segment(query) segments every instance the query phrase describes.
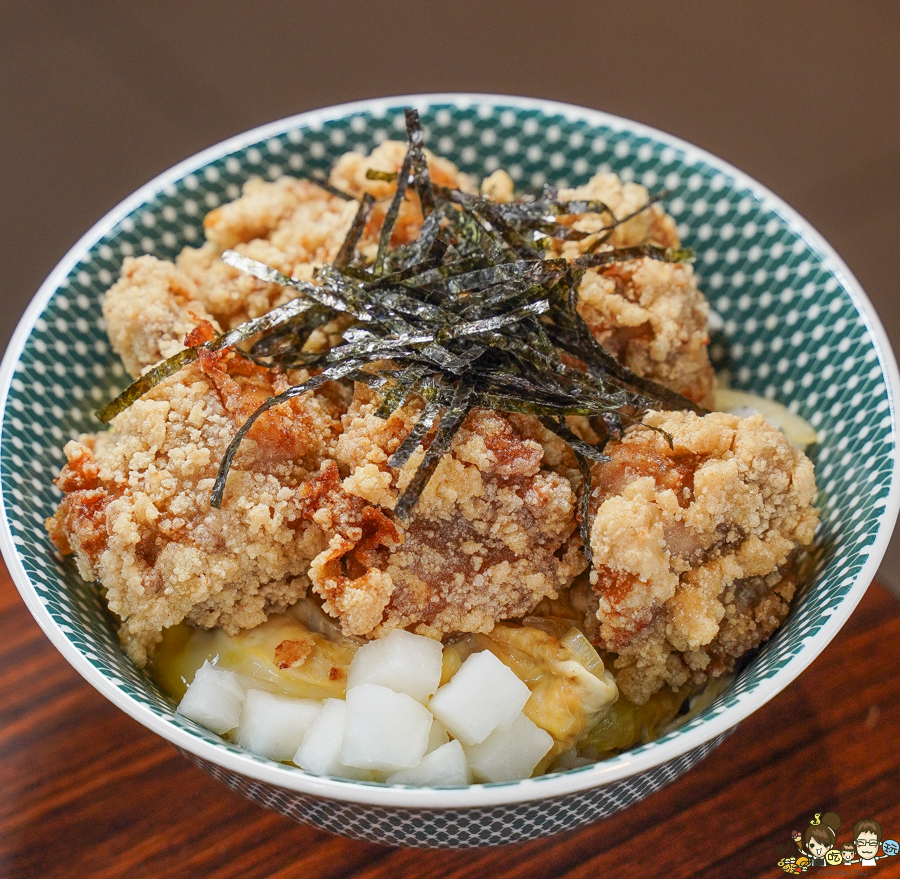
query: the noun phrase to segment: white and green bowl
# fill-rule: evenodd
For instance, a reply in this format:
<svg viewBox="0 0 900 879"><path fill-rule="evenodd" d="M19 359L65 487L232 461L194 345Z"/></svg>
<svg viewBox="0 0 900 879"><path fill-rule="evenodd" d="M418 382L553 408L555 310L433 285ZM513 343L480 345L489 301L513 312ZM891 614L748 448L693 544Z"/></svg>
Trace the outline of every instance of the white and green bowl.
<svg viewBox="0 0 900 879"><path fill-rule="evenodd" d="M543 101L497 96L450 94L373 100L306 113L250 131L188 159L143 187L100 221L73 247L44 283L19 325L0 369L2 552L25 602L52 642L90 683L128 714L165 738L230 787L283 814L341 834L387 843L435 847L509 843L569 829L614 813L666 785L708 753L733 727L790 683L832 639L859 601L885 552L900 504L895 405L900 384L889 343L870 302L838 255L801 217L765 188L725 162L668 135L601 112ZM202 218L209 209L238 196L243 182L253 175L324 174L345 150L368 151L386 138L403 139L405 106L420 109L429 146L479 178L503 166L522 189L582 184L599 168L671 194L666 204L686 245L695 249L700 286L723 319L734 386L780 400L815 425L820 441L813 454L820 491L816 565L784 624L720 698L678 730L599 764L523 781L443 789L416 789L319 777L245 752L174 713L172 702L120 652L112 619L92 586L56 555L42 527L61 497L52 482L64 460L61 449L68 439L100 427L92 412L128 383L123 368L107 342L100 310L101 295L117 277L124 256L148 253L167 258L202 240Z"/></svg>

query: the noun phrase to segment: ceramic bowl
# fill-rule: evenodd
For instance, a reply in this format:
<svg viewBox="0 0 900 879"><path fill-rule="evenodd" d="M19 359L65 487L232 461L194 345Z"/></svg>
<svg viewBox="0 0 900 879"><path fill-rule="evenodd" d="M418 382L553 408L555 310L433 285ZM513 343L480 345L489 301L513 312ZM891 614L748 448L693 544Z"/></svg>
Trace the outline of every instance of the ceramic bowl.
<svg viewBox="0 0 900 879"><path fill-rule="evenodd" d="M686 143L628 120L577 107L521 98L453 94L373 100L306 113L240 135L188 159L143 187L104 218L73 247L39 290L8 348L0 374L2 549L13 578L36 620L70 663L106 697L235 790L292 818L361 839L421 846L461 846L508 843L568 829L609 815L661 788L706 755L734 726L791 682L832 639L864 593L884 553L899 507L895 404L898 382L895 362L874 310L851 273L829 245L785 203L734 167ZM93 586L80 580L73 565L56 557L42 525L60 499L52 481L63 462L61 447L72 436L100 428L91 413L128 383L123 368L107 343L100 311L100 297L117 276L124 256L147 253L166 258L202 240L202 217L209 209L238 196L242 182L255 175L324 174L346 150L368 151L386 138L403 139L404 106L418 107L430 147L480 178L502 165L521 188L584 183L599 167L671 194L666 203L686 245L696 249L700 286L723 319L734 386L778 399L816 426L820 442L813 452L821 495L815 565L786 622L716 702L677 731L596 765L518 782L440 789L415 789L316 777L246 752L173 713L173 704L120 652L113 624Z"/></svg>

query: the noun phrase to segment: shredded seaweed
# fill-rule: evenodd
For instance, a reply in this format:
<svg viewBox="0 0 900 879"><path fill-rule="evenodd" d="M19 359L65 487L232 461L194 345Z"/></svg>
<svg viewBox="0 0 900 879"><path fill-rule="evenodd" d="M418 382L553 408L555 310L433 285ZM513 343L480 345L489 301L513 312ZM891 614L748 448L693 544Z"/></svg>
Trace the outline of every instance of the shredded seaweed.
<svg viewBox="0 0 900 879"><path fill-rule="evenodd" d="M264 413L330 381L361 381L378 393L377 417L385 419L417 397L423 406L413 427L387 463L395 469L405 466L420 446L425 453L396 505L395 517L406 520L467 416L475 407L531 415L573 449L583 478L578 512L584 552L589 555L589 511L592 462L604 462L603 445L651 408L705 410L670 389L633 373L598 344L577 311L577 290L585 271L640 257L680 263L694 258L690 250L663 248L652 244L615 248L607 243L614 230L664 196L658 193L637 211L620 218L601 200L561 200L553 187L502 205L485 197L435 185L429 174L421 122L416 110L406 110L408 149L398 173L369 169L365 178L397 184L385 206L375 256L367 258L359 248L376 201L365 193L334 262L317 269L314 282L300 281L231 250L221 255L224 262L259 279L297 291L298 298L203 345L187 349L155 367L97 414L106 422L160 382L197 358L202 350L232 349L258 364L283 371L302 367L316 374L266 401L239 427L221 462L210 502L220 507L230 466L245 436ZM404 200L423 216L417 240L393 246L391 241ZM343 322L342 342L327 352L309 352L305 347L314 330L339 317ZM589 416L604 439L595 445L577 436L565 422L568 415ZM591 239L575 259L546 258L550 242ZM591 213L601 217L602 227L593 233L574 229L563 218Z"/></svg>
<svg viewBox="0 0 900 879"><path fill-rule="evenodd" d="M334 186L327 180L311 174L305 175L303 179L308 180L321 188L325 191L344 200L349 201L355 200L353 196Z"/></svg>
<svg viewBox="0 0 900 879"><path fill-rule="evenodd" d="M460 384L446 411L438 423L437 431L412 479L398 501L395 510L395 515L402 520L406 520L410 512L430 479L440 460L449 449L451 442L457 431L462 425L472 407L472 390Z"/></svg>
<svg viewBox="0 0 900 879"><path fill-rule="evenodd" d="M356 247L368 221L375 199L370 193L365 193L363 198L360 202L358 210L345 239L334 261L334 267L339 268L348 266L355 251Z"/></svg>

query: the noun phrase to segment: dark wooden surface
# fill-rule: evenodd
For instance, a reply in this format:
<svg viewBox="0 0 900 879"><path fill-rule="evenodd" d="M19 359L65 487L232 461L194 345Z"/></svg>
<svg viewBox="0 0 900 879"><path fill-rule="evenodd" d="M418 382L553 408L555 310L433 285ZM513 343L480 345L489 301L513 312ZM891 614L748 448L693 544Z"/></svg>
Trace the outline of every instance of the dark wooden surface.
<svg viewBox="0 0 900 879"><path fill-rule="evenodd" d="M175 749L109 704L71 669L33 622L4 569L0 570L0 876L6 879L206 877L210 879L316 877L516 879L555 877L748 877L784 875L775 864L791 848L790 832L803 829L813 812L835 810L845 821L838 841L848 841L853 821L870 817L881 821L886 838L900 838L900 692L897 685L900 603L874 583L844 629L807 672L743 724L717 751L671 786L613 818L573 833L499 849L440 852L413 851L350 841L294 823L245 801L188 763ZM900 878L899 856L881 861L869 874Z"/></svg>

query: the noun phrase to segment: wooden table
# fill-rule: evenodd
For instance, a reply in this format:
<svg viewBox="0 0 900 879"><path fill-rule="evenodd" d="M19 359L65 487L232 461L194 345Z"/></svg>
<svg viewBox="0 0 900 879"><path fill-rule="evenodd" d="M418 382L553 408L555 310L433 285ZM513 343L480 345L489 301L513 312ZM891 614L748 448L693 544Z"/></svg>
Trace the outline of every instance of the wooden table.
<svg viewBox="0 0 900 879"><path fill-rule="evenodd" d="M501 849L437 852L404 850L346 840L292 822L243 800L188 763L174 748L113 707L75 673L40 632L2 568L0 588L0 877L55 879L226 877L368 877L452 877L504 879L508 877L729 877L784 876L775 864L793 848L790 831L803 829L814 811L836 811L845 821L838 841L848 841L853 821L873 817L881 822L887 838L900 838L900 693L897 686L900 604L874 583L848 624L810 670L746 722L717 751L676 783L616 817L576 832ZM881 861L867 874L900 878L899 856ZM811 867L809 874L837 875L837 870Z"/></svg>

